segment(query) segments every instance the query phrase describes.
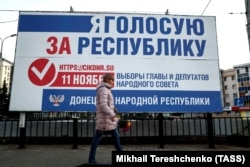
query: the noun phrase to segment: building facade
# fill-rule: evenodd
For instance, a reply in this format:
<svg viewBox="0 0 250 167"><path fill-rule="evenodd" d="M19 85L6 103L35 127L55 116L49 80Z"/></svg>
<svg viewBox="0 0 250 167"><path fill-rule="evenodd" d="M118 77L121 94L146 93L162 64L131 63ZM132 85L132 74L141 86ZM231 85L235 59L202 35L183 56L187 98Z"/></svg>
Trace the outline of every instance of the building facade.
<svg viewBox="0 0 250 167"><path fill-rule="evenodd" d="M8 92L10 91L12 79L12 75L13 63L9 61L4 58L3 57L0 65L0 88L2 88L4 83L4 81L5 81L7 88Z"/></svg>
<svg viewBox="0 0 250 167"><path fill-rule="evenodd" d="M236 74L238 85L238 90L239 96L237 97L243 98L244 102L244 106L250 106L250 63L246 64L243 64L235 66L234 67L235 70L237 75Z"/></svg>
<svg viewBox="0 0 250 167"><path fill-rule="evenodd" d="M223 93L223 99L224 107L228 107L234 106L234 99L238 97L238 93L236 77L235 69L229 69L227 70L221 70L222 89ZM231 108L227 108L229 109Z"/></svg>
<svg viewBox="0 0 250 167"><path fill-rule="evenodd" d="M238 91L238 97L236 98L240 98L243 99L243 106L248 107L250 108L250 63L245 63L247 64L243 64L234 66L234 67L236 74L237 83ZM246 110L241 112L242 116L250 116L250 110Z"/></svg>

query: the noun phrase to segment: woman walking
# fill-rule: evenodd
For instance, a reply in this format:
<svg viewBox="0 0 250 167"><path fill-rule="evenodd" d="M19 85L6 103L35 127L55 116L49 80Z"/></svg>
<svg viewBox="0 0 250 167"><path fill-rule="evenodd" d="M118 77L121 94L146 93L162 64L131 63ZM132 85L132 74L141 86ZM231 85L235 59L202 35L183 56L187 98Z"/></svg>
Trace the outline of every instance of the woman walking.
<svg viewBox="0 0 250 167"><path fill-rule="evenodd" d="M114 77L110 74L107 74L103 75L103 80L97 85L96 90L96 130L95 135L93 138L90 150L89 156L88 163L96 163L96 161L95 156L97 147L103 136L103 134L111 134L113 139L114 139L114 144L116 148L117 151L122 151L122 146L121 146L118 132L117 128L119 119L116 116L114 104L114 98L111 89L114 85Z"/></svg>

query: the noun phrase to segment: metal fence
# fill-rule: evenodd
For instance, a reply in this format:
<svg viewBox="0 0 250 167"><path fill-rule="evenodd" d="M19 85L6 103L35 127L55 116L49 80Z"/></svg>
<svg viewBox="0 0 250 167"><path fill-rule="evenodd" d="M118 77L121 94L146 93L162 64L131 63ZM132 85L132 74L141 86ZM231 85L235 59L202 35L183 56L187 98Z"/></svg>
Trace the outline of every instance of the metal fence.
<svg viewBox="0 0 250 167"><path fill-rule="evenodd" d="M95 122L93 119L85 118L79 118L56 119L47 118L41 119L27 119L26 122L25 128L19 128L19 119L10 120L8 119L0 121L0 141L3 143L19 143L22 135L25 143L39 143L37 144L47 143L51 144L62 143L88 144L90 143L95 131ZM155 143L159 142L159 137L164 143L171 142L178 142L182 140L184 142L191 139L196 142L198 140L206 142L209 134L207 117L179 117L163 118L161 121L158 117L152 118L128 118L124 118L132 123L131 127L126 131L123 131L120 127L119 129L121 140L125 143L137 143L146 142ZM227 138L235 136L242 137L250 137L250 117L212 117L213 138L220 138L222 142ZM109 142L110 135L107 135L107 137L104 141Z"/></svg>

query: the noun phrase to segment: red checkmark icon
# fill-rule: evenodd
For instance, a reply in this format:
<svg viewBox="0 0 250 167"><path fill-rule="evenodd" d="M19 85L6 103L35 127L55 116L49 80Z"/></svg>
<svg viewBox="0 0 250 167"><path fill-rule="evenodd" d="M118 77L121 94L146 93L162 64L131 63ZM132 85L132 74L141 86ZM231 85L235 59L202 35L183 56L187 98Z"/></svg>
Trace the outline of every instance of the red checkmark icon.
<svg viewBox="0 0 250 167"><path fill-rule="evenodd" d="M44 59L46 58L42 59L38 59L33 62L32 63L29 67L28 71L28 75L31 82L36 85L39 86L44 86L48 84L54 79L56 72L54 64L48 59Z"/></svg>

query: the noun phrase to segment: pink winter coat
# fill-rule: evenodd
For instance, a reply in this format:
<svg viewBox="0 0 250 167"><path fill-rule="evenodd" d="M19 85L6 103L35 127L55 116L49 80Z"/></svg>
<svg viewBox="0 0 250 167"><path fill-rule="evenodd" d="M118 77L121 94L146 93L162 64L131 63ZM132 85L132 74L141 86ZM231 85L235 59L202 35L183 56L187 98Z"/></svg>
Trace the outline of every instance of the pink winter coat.
<svg viewBox="0 0 250 167"><path fill-rule="evenodd" d="M113 122L112 118L116 115L114 111L114 99L111 91L111 87L108 83L102 82L97 86L96 105L96 130L107 131L116 129L117 125L117 123L115 122Z"/></svg>

